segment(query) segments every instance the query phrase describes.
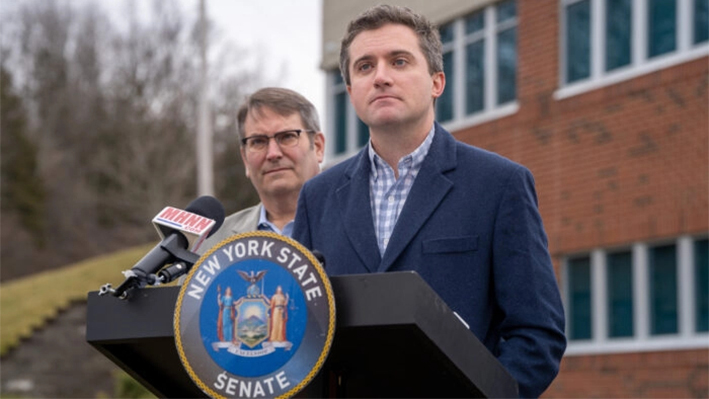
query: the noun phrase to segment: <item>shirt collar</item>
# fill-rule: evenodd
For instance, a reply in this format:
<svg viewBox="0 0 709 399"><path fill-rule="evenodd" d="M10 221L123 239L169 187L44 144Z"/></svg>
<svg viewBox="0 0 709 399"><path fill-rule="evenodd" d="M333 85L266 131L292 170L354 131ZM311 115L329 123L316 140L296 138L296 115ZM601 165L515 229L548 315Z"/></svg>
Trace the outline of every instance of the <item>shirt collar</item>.
<svg viewBox="0 0 709 399"><path fill-rule="evenodd" d="M434 124L424 140L414 151L400 159L399 164L403 161L410 159L412 160L412 168L418 168L426 156L430 148L435 132L435 124ZM368 154L370 162L370 167L372 178L377 181L378 175L378 169L380 165L384 165L385 163L381 157L376 152L373 146L370 138L368 145Z"/></svg>
<svg viewBox="0 0 709 399"><path fill-rule="evenodd" d="M289 221L284 227L283 230L281 230L267 219L266 214L265 207L261 204L260 210L260 214L258 224L258 230L266 231L270 231L289 237L291 237L294 224L293 220Z"/></svg>

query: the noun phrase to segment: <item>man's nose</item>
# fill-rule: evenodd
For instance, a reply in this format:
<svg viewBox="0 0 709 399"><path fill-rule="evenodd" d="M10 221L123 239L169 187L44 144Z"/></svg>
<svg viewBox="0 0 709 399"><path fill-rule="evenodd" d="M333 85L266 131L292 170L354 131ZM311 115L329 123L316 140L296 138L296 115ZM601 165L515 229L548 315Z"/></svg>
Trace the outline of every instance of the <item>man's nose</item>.
<svg viewBox="0 0 709 399"><path fill-rule="evenodd" d="M381 63L379 67L376 68L375 75L374 83L375 87L391 86L392 82L391 75L390 71L386 63Z"/></svg>
<svg viewBox="0 0 709 399"><path fill-rule="evenodd" d="M281 158L283 155L282 151L280 146L275 138L273 138L269 140L269 141L267 149L267 154L266 156L269 160Z"/></svg>

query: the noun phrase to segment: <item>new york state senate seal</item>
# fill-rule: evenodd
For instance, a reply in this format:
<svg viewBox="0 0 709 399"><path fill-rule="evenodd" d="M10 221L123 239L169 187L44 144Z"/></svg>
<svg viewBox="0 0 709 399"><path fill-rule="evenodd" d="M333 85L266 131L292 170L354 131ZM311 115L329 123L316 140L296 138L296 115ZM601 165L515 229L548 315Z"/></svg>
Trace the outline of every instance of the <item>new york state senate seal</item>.
<svg viewBox="0 0 709 399"><path fill-rule="evenodd" d="M332 288L323 268L311 252L294 240L271 232L257 231L230 237L209 250L195 264L181 287L175 310L174 322L175 342L182 365L196 385L207 395L214 398L239 397L249 398L268 397L292 397L310 383L320 370L327 357L333 340L335 327L335 306Z"/></svg>

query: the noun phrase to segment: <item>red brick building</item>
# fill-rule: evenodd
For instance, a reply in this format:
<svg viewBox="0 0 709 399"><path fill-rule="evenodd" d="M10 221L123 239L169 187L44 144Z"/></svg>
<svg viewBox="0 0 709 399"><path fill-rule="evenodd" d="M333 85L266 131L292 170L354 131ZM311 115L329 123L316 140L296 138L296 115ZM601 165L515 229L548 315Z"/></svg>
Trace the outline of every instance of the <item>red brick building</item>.
<svg viewBox="0 0 709 399"><path fill-rule="evenodd" d="M600 0L392 1L426 14L441 27L447 83L446 91L437 104L437 119L461 141L499 153L530 168L535 177L539 203L566 311L569 344L559 375L544 397L709 397L709 259L707 252L709 219L709 0ZM328 72L328 159L333 163L356 152L367 140L366 127L359 122L347 100L337 66L338 46L348 20L376 2L323 0L323 69Z"/></svg>

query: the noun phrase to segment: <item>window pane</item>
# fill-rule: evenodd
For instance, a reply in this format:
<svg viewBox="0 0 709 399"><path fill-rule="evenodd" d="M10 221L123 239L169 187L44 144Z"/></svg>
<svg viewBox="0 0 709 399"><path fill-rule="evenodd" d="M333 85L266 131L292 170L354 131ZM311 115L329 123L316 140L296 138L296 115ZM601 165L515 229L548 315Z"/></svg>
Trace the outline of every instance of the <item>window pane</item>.
<svg viewBox="0 0 709 399"><path fill-rule="evenodd" d="M442 43L448 43L453 41L454 35L454 30L453 25L454 24L451 23L444 25L439 28L439 31L441 38Z"/></svg>
<svg viewBox="0 0 709 399"><path fill-rule="evenodd" d="M517 61L517 47L516 43L517 37L517 28L515 27L499 33L497 40L497 58L498 74L497 78L498 82L498 91L497 104L503 104L507 102L512 101L516 98L516 83Z"/></svg>
<svg viewBox="0 0 709 399"><path fill-rule="evenodd" d="M695 242L694 251L695 274L696 320L696 331L703 332L709 331L709 240L704 239Z"/></svg>
<svg viewBox="0 0 709 399"><path fill-rule="evenodd" d="M496 19L498 23L514 18L516 15L516 1L511 0L509 1L502 2L497 5L496 10L497 17Z"/></svg>
<svg viewBox="0 0 709 399"><path fill-rule="evenodd" d="M335 126L336 130L335 135L335 154L341 154L346 152L346 144L347 106L347 98L345 92L342 92L335 95Z"/></svg>
<svg viewBox="0 0 709 399"><path fill-rule="evenodd" d="M676 248L674 244L664 246L651 248L649 252L650 290L651 322L651 332L653 335L677 333L678 329L677 270L676 261Z"/></svg>
<svg viewBox="0 0 709 399"><path fill-rule="evenodd" d="M466 48L466 113L471 114L475 112L483 110L484 106L484 84L485 80L484 61L485 42L481 40L470 44Z"/></svg>
<svg viewBox="0 0 709 399"><path fill-rule="evenodd" d="M364 146L368 143L369 137L369 129L368 127L361 119L357 118L358 143L358 147L360 148Z"/></svg>
<svg viewBox="0 0 709 399"><path fill-rule="evenodd" d="M586 257L584 258L573 259L568 261L569 306L569 336L571 340L586 339L590 339L592 328L591 295L590 258Z"/></svg>
<svg viewBox="0 0 709 399"><path fill-rule="evenodd" d="M631 8L631 0L606 0L606 70L609 71L630 63L631 49L631 31L632 27Z"/></svg>
<svg viewBox="0 0 709 399"><path fill-rule="evenodd" d="M709 0L694 0L694 30L693 41L695 44L709 40Z"/></svg>
<svg viewBox="0 0 709 399"><path fill-rule="evenodd" d="M566 82L570 83L590 76L590 4L588 0L572 4L566 8L566 27L567 31L566 54Z"/></svg>
<svg viewBox="0 0 709 399"><path fill-rule="evenodd" d="M452 84L447 84L441 96L436 101L436 117L439 122L444 122L453 119L453 109L454 87ZM453 61L453 52L448 52L443 54L444 72L446 76L446 82L454 82Z"/></svg>
<svg viewBox="0 0 709 399"><path fill-rule="evenodd" d="M484 13L482 10L471 15L465 19L465 30L466 34L474 33L483 29L484 27Z"/></svg>
<svg viewBox="0 0 709 399"><path fill-rule="evenodd" d="M633 336L633 300L632 277L632 257L631 252L623 252L621 253L609 254L607 258L608 299L609 337L629 337Z"/></svg>
<svg viewBox="0 0 709 399"><path fill-rule="evenodd" d="M667 53L676 49L676 0L650 0L648 7L648 57L652 57Z"/></svg>

